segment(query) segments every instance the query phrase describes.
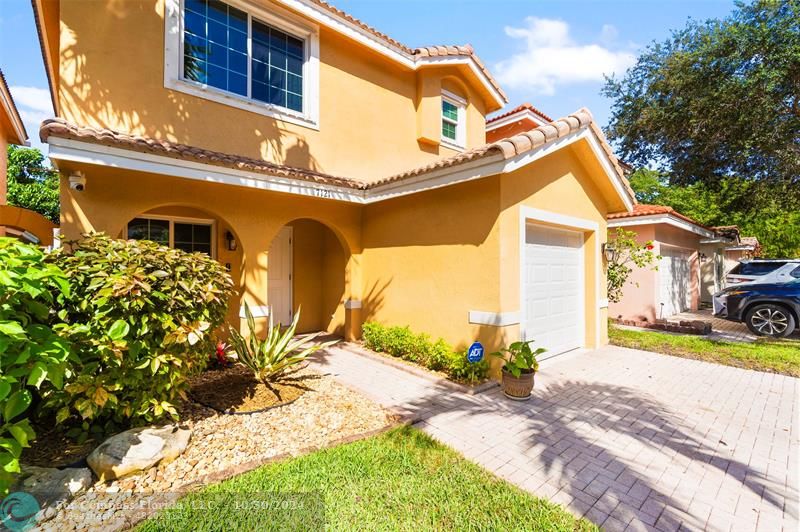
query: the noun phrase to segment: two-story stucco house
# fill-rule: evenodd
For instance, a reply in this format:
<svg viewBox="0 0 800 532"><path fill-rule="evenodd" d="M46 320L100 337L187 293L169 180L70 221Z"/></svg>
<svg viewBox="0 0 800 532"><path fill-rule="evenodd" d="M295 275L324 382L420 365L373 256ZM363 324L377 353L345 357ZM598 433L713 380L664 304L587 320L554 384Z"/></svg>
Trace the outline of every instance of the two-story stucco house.
<svg viewBox="0 0 800 532"><path fill-rule="evenodd" d="M411 48L319 0L153 0L97 1L33 0L58 118L44 123L40 133L62 175L62 231L70 239L88 231L103 231L117 237L147 238L185 249L209 253L230 268L245 301L285 323L302 304L302 330L329 330L353 339L366 319L411 327L462 346L479 339L490 349L524 336L557 353L605 343L607 310L602 252L608 213L631 210L634 200L618 163L587 109L555 121L543 121L531 130L486 144L486 117L507 103L502 89L469 45ZM237 320L238 300L230 317Z"/></svg>

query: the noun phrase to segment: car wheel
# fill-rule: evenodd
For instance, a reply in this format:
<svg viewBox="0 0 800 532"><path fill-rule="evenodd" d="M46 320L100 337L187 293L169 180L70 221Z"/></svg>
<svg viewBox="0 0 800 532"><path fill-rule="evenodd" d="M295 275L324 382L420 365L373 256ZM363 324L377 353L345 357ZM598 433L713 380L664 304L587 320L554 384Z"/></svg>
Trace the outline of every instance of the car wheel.
<svg viewBox="0 0 800 532"><path fill-rule="evenodd" d="M749 330L757 335L779 338L788 337L794 330L796 325L794 316L786 308L779 305L769 304L760 304L751 308L747 313L745 317L745 322Z"/></svg>

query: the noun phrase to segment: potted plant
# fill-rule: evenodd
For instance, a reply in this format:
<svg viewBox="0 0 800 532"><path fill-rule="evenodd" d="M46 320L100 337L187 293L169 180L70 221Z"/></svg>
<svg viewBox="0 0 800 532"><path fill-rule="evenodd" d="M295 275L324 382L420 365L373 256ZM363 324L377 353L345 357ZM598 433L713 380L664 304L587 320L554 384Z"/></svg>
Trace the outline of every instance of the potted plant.
<svg viewBox="0 0 800 532"><path fill-rule="evenodd" d="M497 352L490 354L505 361L502 367L502 391L510 399L523 401L529 399L534 383L534 375L538 371L539 365L536 356L547 351L542 348L532 350L530 345L534 341L521 341L513 343Z"/></svg>

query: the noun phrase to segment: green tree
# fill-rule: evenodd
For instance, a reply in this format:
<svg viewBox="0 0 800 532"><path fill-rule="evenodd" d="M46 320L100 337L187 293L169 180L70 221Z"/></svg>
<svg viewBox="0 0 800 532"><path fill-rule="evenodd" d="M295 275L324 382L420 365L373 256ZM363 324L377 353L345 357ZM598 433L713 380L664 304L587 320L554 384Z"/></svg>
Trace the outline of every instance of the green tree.
<svg viewBox="0 0 800 532"><path fill-rule="evenodd" d="M8 189L7 200L9 204L35 211L57 224L60 216L59 175L56 171L46 165L44 156L39 149L8 145Z"/></svg>
<svg viewBox="0 0 800 532"><path fill-rule="evenodd" d="M738 3L733 13L725 19L702 22L690 21L684 29L676 31L664 42L651 44L622 79L609 78L602 92L612 100L612 117L606 134L617 144L622 158L635 166L656 165L661 171L669 171L671 184L704 183L714 189L734 175L743 180L766 183L778 189L771 200L783 202L781 208L797 207L800 196L800 0L756 0L753 4ZM769 189L758 189L758 196L739 197L739 201L768 195Z"/></svg>
<svg viewBox="0 0 800 532"><path fill-rule="evenodd" d="M800 257L800 209L784 199L793 195L786 187L776 184L768 187L761 183L733 178L724 178L714 188L702 182L686 185L671 184L668 174L646 169L639 169L630 176L630 182L639 202L670 206L706 226L729 225L738 225L743 236L757 236L762 246L762 255L769 257Z"/></svg>

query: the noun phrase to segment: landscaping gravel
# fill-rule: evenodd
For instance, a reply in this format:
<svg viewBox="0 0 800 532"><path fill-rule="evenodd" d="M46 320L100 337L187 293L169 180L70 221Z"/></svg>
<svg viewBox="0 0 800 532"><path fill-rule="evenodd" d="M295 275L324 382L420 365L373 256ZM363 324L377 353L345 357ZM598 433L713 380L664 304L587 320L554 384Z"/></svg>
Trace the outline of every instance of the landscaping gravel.
<svg viewBox="0 0 800 532"><path fill-rule="evenodd" d="M290 404L261 412L243 415L221 414L210 408L194 403L186 403L181 411L181 423L194 431L187 450L173 462L159 465L141 474L107 483L97 482L84 494L73 500L67 508L62 508L54 518L39 525L42 530L122 530L140 518L137 513L151 505L173 501L192 484L204 483L250 469L279 455L297 455L360 434L382 429L392 421L390 415L376 404L350 389L338 383L330 376L318 375L305 381L310 390ZM299 375L315 375L311 370L305 369Z"/></svg>

